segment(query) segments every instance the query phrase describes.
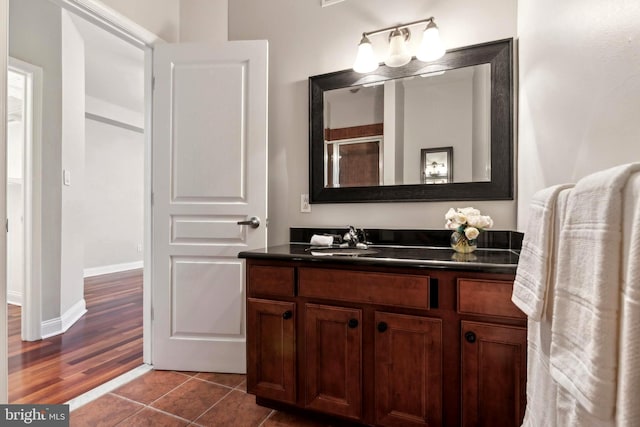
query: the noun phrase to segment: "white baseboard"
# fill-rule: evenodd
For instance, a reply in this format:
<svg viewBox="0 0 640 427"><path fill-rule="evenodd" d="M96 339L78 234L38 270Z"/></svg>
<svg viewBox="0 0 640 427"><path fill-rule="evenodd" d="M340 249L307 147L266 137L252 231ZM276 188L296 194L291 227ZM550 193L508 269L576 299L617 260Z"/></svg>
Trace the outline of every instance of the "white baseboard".
<svg viewBox="0 0 640 427"><path fill-rule="evenodd" d="M8 290L7 293L7 301L9 304L21 306L23 305L23 293L18 291L14 291Z"/></svg>
<svg viewBox="0 0 640 427"><path fill-rule="evenodd" d="M64 333L87 312L86 307L86 303L84 298L80 300L59 317L42 322L41 326L42 336L43 339L56 335Z"/></svg>
<svg viewBox="0 0 640 427"><path fill-rule="evenodd" d="M118 264L88 268L84 269L84 278L113 273L131 270L136 269L143 268L143 261L138 261L134 262Z"/></svg>

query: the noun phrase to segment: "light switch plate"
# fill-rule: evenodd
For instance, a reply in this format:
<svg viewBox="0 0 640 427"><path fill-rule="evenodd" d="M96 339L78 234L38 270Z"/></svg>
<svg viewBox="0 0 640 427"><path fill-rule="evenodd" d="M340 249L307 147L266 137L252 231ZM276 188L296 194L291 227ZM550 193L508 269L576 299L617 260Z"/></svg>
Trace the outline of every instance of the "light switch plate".
<svg viewBox="0 0 640 427"><path fill-rule="evenodd" d="M63 182L65 186L70 186L71 184L70 171L68 170L63 170Z"/></svg>

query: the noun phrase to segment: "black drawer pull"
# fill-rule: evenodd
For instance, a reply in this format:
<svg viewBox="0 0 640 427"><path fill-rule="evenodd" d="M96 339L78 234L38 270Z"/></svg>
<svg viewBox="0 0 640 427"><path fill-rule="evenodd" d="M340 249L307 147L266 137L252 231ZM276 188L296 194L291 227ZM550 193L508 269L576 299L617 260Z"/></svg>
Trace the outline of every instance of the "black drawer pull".
<svg viewBox="0 0 640 427"><path fill-rule="evenodd" d="M466 332L464 336L467 342L472 343L474 343L476 340L476 335L474 332L470 331L468 332Z"/></svg>
<svg viewBox="0 0 640 427"><path fill-rule="evenodd" d="M359 323L357 319L353 318L348 321L348 327L350 328L354 328L358 327Z"/></svg>
<svg viewBox="0 0 640 427"><path fill-rule="evenodd" d="M388 326L386 322L379 322L377 326L377 330L381 333L385 332L387 330Z"/></svg>
<svg viewBox="0 0 640 427"><path fill-rule="evenodd" d="M293 314L291 310L288 310L284 312L282 316L285 320L291 319L293 316Z"/></svg>

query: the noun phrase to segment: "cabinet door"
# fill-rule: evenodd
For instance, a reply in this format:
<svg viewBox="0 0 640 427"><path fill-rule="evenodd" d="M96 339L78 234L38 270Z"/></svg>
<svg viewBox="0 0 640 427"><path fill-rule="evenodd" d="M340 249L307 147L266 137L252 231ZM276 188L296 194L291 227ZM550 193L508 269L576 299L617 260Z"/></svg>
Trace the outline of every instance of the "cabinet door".
<svg viewBox="0 0 640 427"><path fill-rule="evenodd" d="M526 402L525 392L526 380L526 357L527 345L525 328L496 325L492 324L462 321L461 345L462 349L462 403L462 425L471 427L486 426L520 426L523 420Z"/></svg>
<svg viewBox="0 0 640 427"><path fill-rule="evenodd" d="M375 317L376 326L375 339L375 401L376 425L387 426L440 426L442 421L442 325L440 319L376 312Z"/></svg>
<svg viewBox="0 0 640 427"><path fill-rule="evenodd" d="M296 317L295 303L256 299L249 298L247 308L247 392L266 398L291 403L296 403L296 371L295 321Z"/></svg>
<svg viewBox="0 0 640 427"><path fill-rule="evenodd" d="M359 419L362 413L361 396L362 391L361 378L361 343L362 339L361 310L311 304L305 304L305 330L306 372L305 376L306 386L305 406L309 408L352 418Z"/></svg>

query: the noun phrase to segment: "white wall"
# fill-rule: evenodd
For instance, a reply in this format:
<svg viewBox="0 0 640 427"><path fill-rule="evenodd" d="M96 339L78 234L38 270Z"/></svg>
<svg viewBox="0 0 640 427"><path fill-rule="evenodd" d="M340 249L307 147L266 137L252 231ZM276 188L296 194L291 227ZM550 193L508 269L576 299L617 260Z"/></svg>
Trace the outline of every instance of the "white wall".
<svg viewBox="0 0 640 427"><path fill-rule="evenodd" d="M42 197L41 204L43 213L41 226L42 234L41 252L42 256L42 321L60 317L60 293L61 237L60 233L61 221L61 192L62 188L61 145L61 119L62 87L61 46L61 19L60 8L48 0L11 0L9 7L9 54L16 58L42 67L43 71L42 142Z"/></svg>
<svg viewBox="0 0 640 427"><path fill-rule="evenodd" d="M428 148L453 147L453 169L455 182L470 182L472 177L472 89L472 70L468 69L456 70L442 75L425 78L415 78L405 82L404 146L404 184L417 184L421 182L421 149Z"/></svg>
<svg viewBox="0 0 640 427"><path fill-rule="evenodd" d="M143 242L143 194L144 134L97 121L86 119L86 153L85 238L84 268L95 268L142 261L142 252L138 252L137 246Z"/></svg>
<svg viewBox="0 0 640 427"><path fill-rule="evenodd" d="M385 27L392 24L435 16L443 39L448 47L462 46L515 36L517 9L515 0L494 0L479 2L453 0L445 2L417 0L407 0L400 2L381 0L350 0L322 9L319 1L263 0L234 0L229 2L229 40L246 39L267 39L269 43L269 189L269 244L288 242L288 227L293 226L343 226L350 224L366 227L419 228L442 228L445 214L449 207L472 204L494 218L497 229L509 229L515 227L515 201L473 202L338 204L313 204L311 214L299 213L301 193L308 193L308 76L351 68L353 63L361 33ZM375 44L384 44L384 37L371 41Z"/></svg>
<svg viewBox="0 0 640 427"><path fill-rule="evenodd" d="M85 97L85 111L91 115L86 120L84 216L84 273L90 275L131 268L142 263L143 219L143 205L144 137L140 130L144 127L144 59L143 51L96 27L74 16L73 22L80 31L85 43L85 70L86 74Z"/></svg>
<svg viewBox="0 0 640 427"><path fill-rule="evenodd" d="M538 190L551 185L576 181L587 174L616 165L640 160L640 18L640 3L636 0L620 0L613 2L594 0L520 0L518 4L520 101L519 108L519 144L518 229L524 230L528 219L528 207L532 195Z"/></svg>
<svg viewBox="0 0 640 427"><path fill-rule="evenodd" d="M374 87L362 87L356 92L352 92L348 89L342 89L330 91L325 97L325 115L326 121L323 127L334 129L340 128L383 123L384 119L384 90L383 86L376 86Z"/></svg>
<svg viewBox="0 0 640 427"><path fill-rule="evenodd" d="M80 32L85 44L85 93L92 97L106 101L113 105L127 106L131 109L142 112L144 111L144 98L143 94L144 80L144 55L143 50L125 41L97 26L77 16L72 14L71 18Z"/></svg>
<svg viewBox="0 0 640 427"><path fill-rule="evenodd" d="M489 181L491 174L490 160L491 156L491 70L490 64L485 64L474 67L473 82L473 100L472 161L472 181Z"/></svg>
<svg viewBox="0 0 640 427"><path fill-rule="evenodd" d="M405 87L401 81L392 81L384 82L384 134L383 149L384 153L383 160L383 181L384 185L398 185L403 183L405 166L404 163L404 145L405 141L404 134Z"/></svg>
<svg viewBox="0 0 640 427"><path fill-rule="evenodd" d="M63 10L62 15L62 142L62 169L71 173L70 185L64 184L62 188L61 256L61 315L84 298L84 279L83 272L84 238L85 153L84 104L85 96L84 41L67 12Z"/></svg>
<svg viewBox="0 0 640 427"><path fill-rule="evenodd" d="M144 128L144 111L138 111L119 105L114 104L102 99L87 95L85 97L85 111L88 113L112 120L118 121L128 125L140 128ZM142 92L142 86L136 89L140 92Z"/></svg>
<svg viewBox="0 0 640 427"><path fill-rule="evenodd" d="M179 38L180 42L208 42L213 43L228 40L228 0L179 0L180 17Z"/></svg>
<svg viewBox="0 0 640 427"><path fill-rule="evenodd" d="M179 0L101 0L101 2L150 31L164 40L170 43L174 43L178 41L179 37L178 31L180 18Z"/></svg>

